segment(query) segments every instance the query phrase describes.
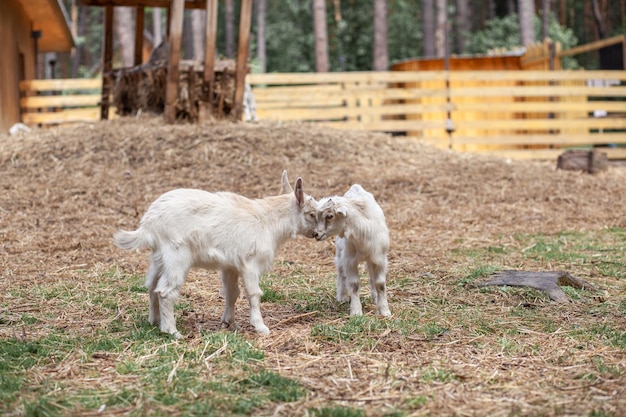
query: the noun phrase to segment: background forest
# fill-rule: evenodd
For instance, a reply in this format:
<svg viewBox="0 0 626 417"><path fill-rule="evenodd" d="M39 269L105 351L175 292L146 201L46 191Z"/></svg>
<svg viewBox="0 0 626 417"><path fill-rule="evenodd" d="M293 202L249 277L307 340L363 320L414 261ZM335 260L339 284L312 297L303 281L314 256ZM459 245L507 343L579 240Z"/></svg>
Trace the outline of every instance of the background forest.
<svg viewBox="0 0 626 417"><path fill-rule="evenodd" d="M250 57L254 72L289 72L385 70L394 63L407 58L443 56L449 54L483 54L494 48L516 49L547 37L560 42L565 49L625 32L626 0L254 0ZM70 14L78 46L71 56L52 56L59 64L57 77L94 77L100 72L103 8L76 6L76 0L63 0ZM133 57L135 12L133 8L117 7L115 11L115 67L132 66ZM240 1L224 0L219 2L218 37L218 54L222 59L235 55ZM186 10L185 15L183 49L183 59L203 59L203 37L205 14L204 10ZM158 45L164 38L166 31L165 9L147 8L144 37L146 46ZM577 55L575 59L564 64L568 67L598 68L597 53Z"/></svg>

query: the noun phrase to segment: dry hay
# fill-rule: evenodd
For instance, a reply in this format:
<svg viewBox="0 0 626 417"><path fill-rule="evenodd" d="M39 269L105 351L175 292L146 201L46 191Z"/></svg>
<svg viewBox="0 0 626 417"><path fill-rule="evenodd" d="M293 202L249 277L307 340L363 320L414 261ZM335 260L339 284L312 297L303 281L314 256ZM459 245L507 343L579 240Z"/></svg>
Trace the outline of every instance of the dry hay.
<svg viewBox="0 0 626 417"><path fill-rule="evenodd" d="M27 300L10 296L10 289L66 281L80 298L85 276L75 270L91 271L87 278L102 281L104 272L117 268L128 273L143 274L147 257L114 249L110 238L117 228L135 228L147 205L162 193L177 186L234 191L253 198L278 193L281 170L287 169L292 180L302 175L306 192L318 197L342 192L357 181L376 196L387 216L392 240L389 279L391 289L395 279L406 278L414 282L390 294L391 310L414 309L416 317L439 302L480 306L496 318L519 302L459 287L457 273L466 266L449 256L452 249L511 244L516 233L557 233L565 231L593 231L608 227L626 227L626 169L614 167L596 175L556 170L553 163L516 161L438 150L409 139L362 132L338 131L312 125L271 123L249 124L162 125L161 119L126 119L54 130L39 130L17 137L0 136L0 238L0 304L4 312L15 314L43 308L59 311L59 318L29 330L34 334L62 324L78 332L115 318L94 318L89 311L71 311L53 300L41 307L36 296ZM326 406L332 401L368 409L369 416L408 399L429 399L414 415L540 415L584 414L603 407L615 413L626 411L625 351L591 343L575 348L564 343L566 332L589 319L588 306L557 306L538 299L530 308L541 309L564 326L552 332L537 331L519 318L519 336L542 346L540 355L528 349L509 356L486 336L454 325L443 334L427 338L389 331L378 336L375 346L357 352L310 336L311 327L320 320L315 315L295 313L289 306L265 303L262 310L273 337L257 339L248 326L243 329L266 353L266 365L281 374L299 380L309 391L307 398L266 412L275 415L302 415L306 408ZM217 330L223 302L217 296L218 279L202 279L210 273L194 272L182 291L196 313L185 317L185 331L191 332L187 343L198 343L198 329ZM319 243L301 238L286 244L279 252L274 273L287 275L295 265L313 280L332 279L333 242ZM592 367L593 358L600 358L621 371L618 377L590 382L576 377ZM417 369L450 369L454 379L427 383ZM99 384L115 387L125 376L114 375L114 365L104 368ZM571 271L606 288L623 288L623 283L592 281L590 271L581 268ZM595 319L626 329L626 319L616 311L614 316ZM59 378L74 377L82 371L58 366L51 370ZM0 322L0 337L12 337L16 330ZM525 267L524 258L511 256L509 268ZM243 303L238 308L238 323L246 323L247 309ZM568 269L576 265L533 265L529 267ZM342 306L341 314L326 324L346 320ZM111 365L116 358L95 358ZM283 282L283 291L289 292L289 283ZM624 297L615 291L606 297Z"/></svg>

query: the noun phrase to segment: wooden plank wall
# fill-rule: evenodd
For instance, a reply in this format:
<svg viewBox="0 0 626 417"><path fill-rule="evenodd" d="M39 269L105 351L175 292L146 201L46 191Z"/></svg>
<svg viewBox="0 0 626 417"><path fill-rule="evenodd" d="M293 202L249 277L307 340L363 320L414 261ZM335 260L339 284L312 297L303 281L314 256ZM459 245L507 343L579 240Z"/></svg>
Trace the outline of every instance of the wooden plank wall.
<svg viewBox="0 0 626 417"><path fill-rule="evenodd" d="M19 87L23 97L20 100L20 107L22 111L22 122L28 125L55 125L65 123L86 122L100 120L100 107L102 80L98 79L47 79L45 80L29 80L20 82ZM110 112L110 118L115 114L114 110Z"/></svg>
<svg viewBox="0 0 626 417"><path fill-rule="evenodd" d="M468 151L486 151L509 157L547 159L555 158L566 148L610 145L605 148L610 159L626 159L626 71L396 71L386 72L249 74L246 81L253 87L259 119L310 121L341 129L361 129L414 136L440 147Z"/></svg>

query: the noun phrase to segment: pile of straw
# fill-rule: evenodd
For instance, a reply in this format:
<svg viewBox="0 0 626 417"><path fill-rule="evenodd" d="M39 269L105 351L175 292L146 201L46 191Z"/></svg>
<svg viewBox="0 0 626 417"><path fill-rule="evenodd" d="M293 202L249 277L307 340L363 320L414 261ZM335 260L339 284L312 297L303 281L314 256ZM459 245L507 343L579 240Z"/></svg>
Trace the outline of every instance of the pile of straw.
<svg viewBox="0 0 626 417"><path fill-rule="evenodd" d="M162 114L165 106L165 97L167 78L167 61L158 61L139 66L112 71L111 75L113 90L112 104L117 108L117 114L122 116L148 112L156 114ZM203 66L194 62L182 62L180 66L178 97L176 104L176 116L178 120L186 120L194 122L198 120L199 106L208 92L208 87L203 79ZM230 114L233 104L233 99L235 88L235 63L231 60L216 61L214 86L211 102L215 118L221 118Z"/></svg>
<svg viewBox="0 0 626 417"><path fill-rule="evenodd" d="M409 139L365 132L340 131L307 124L257 123L163 124L160 118L141 117L33 132L17 137L0 136L0 288L4 318L0 325L0 338L15 337L10 318L27 313L41 319L28 326L26 338L35 339L60 326L71 334L93 331L116 319L132 326L124 295L118 295L118 317L94 317L93 312L68 307L64 300L43 298L22 289L64 285L77 297L98 299L99 294L85 294L86 281L94 280L102 291L108 291L107 280L124 279L107 275L112 269L141 277L147 266L147 254L121 251L112 246L112 235L118 228L135 229L148 205L165 191L179 187L234 191L252 198L279 193L281 170L287 169L292 180L302 175L305 192L317 197L344 192L357 181L376 196L386 214L391 234L389 282L393 319L413 320L420 329L432 326L443 329L438 333L414 334L393 330L393 320L386 331L364 329L358 337L375 340L359 349L314 336L313 326L339 326L346 322L345 306L336 306L332 289L316 298L329 301L314 314L295 310L296 301L263 304L263 316L273 333L271 338L256 338L247 323L245 301L241 299L236 318L246 335L265 352L264 367L300 382L309 391L304 399L262 411L260 415L307 415L308 409L336 403L368 409L367 415L378 416L399 406L412 408L412 415L588 415L599 409L618 416L626 409L624 348L575 331L591 324L625 329L623 281L594 272L594 265L559 260L548 263L526 257L523 250L512 250L502 262L514 269L565 269L606 289L607 308L596 314L597 302L592 299L569 305L557 305L545 299L525 300L515 293L487 293L462 287L458 277L478 266L469 254L472 249L516 247L516 234L596 231L609 227L626 227L626 169L614 166L596 175L555 169L555 162L514 161L440 150ZM318 287L325 279L333 289L333 243L299 238L285 244L278 253L272 278L286 295ZM136 382L137 376L116 372L124 357L105 353L84 358L80 350L50 365L33 382L60 381L64 389L80 392L82 383L91 387L124 387ZM216 273L192 271L181 295L194 309L183 318L190 346L203 344L200 331L217 332L223 303L219 296L219 279ZM521 309L541 317L546 323L510 313ZM478 311L488 319L478 323L466 312ZM303 276L298 284L284 277ZM371 315L371 302L364 303L366 314ZM513 333L499 332L500 324ZM510 342L519 350L505 350Z"/></svg>

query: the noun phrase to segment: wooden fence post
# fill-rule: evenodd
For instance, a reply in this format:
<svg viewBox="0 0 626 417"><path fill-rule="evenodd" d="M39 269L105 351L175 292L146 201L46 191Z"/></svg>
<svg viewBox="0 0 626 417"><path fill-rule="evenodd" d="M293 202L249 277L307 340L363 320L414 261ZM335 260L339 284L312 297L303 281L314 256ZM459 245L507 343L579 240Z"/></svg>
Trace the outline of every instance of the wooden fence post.
<svg viewBox="0 0 626 417"><path fill-rule="evenodd" d="M176 103L178 99L179 73L180 56L182 36L184 11L184 6L185 0L173 0L171 8L170 34L169 38L170 48L170 54L168 64L168 69L166 87L164 118L166 123L174 123L176 120Z"/></svg>
<svg viewBox="0 0 626 417"><path fill-rule="evenodd" d="M135 38L134 61L134 65L137 66L141 65L143 61L143 36L145 21L145 10L143 6L136 6L136 17ZM158 45L154 45L155 48Z"/></svg>
<svg viewBox="0 0 626 417"><path fill-rule="evenodd" d="M114 7L110 5L105 6L104 21L103 57L102 78L101 105L100 118L102 120L107 120L109 111L109 100L111 85L111 78L113 47L113 29Z"/></svg>
<svg viewBox="0 0 626 417"><path fill-rule="evenodd" d="M215 65L216 43L217 24L218 0L206 0L206 14L207 12L205 31L205 53L203 79L204 83L204 89L199 111L199 122L209 119L213 111L213 104L212 106L215 77Z"/></svg>
<svg viewBox="0 0 626 417"><path fill-rule="evenodd" d="M247 72L247 57L249 46L249 40L252 6L252 0L242 0L241 4L241 8L239 28L239 38L236 68L236 74L234 98L233 102L232 117L235 120L240 120L243 112L243 98L245 86L245 79Z"/></svg>

